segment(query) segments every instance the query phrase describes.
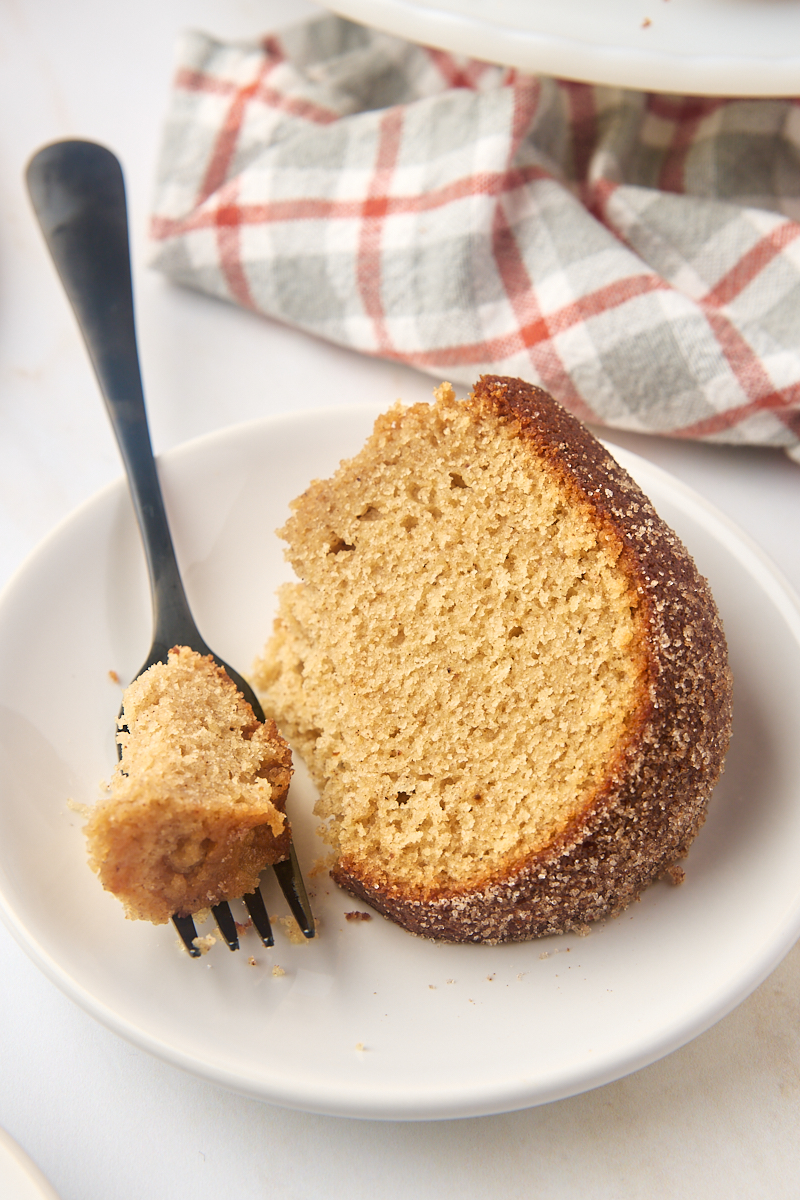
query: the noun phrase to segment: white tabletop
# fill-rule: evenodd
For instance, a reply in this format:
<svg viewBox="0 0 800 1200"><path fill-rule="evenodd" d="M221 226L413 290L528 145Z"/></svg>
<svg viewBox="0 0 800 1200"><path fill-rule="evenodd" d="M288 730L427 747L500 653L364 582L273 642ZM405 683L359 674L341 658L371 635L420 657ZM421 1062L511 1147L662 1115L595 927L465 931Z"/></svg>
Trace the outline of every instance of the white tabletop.
<svg viewBox="0 0 800 1200"><path fill-rule="evenodd" d="M604 1088L544 1107L490 1118L409 1124L356 1121L285 1111L223 1091L148 1056L98 1025L40 974L4 928L0 926L0 1125L22 1146L64 1200L218 1200L220 1195L249 1200L271 1195L331 1200L358 1198L528 1196L612 1198L796 1196L800 1174L800 954L796 948L755 994L707 1033L661 1062ZM223 37L256 35L316 11L303 0L7 0L0 14L0 585L63 515L121 473L117 453L79 338L28 208L21 177L27 159L42 143L69 135L92 138L112 145L124 162L130 195L139 334L154 443L159 452L202 433L268 413L340 403L427 399L432 381L396 365L367 360L196 294L176 290L144 267L144 248L148 200L177 31L193 25ZM684 479L743 528L772 558L800 592L800 467L778 452L702 446L614 434L613 439Z"/></svg>

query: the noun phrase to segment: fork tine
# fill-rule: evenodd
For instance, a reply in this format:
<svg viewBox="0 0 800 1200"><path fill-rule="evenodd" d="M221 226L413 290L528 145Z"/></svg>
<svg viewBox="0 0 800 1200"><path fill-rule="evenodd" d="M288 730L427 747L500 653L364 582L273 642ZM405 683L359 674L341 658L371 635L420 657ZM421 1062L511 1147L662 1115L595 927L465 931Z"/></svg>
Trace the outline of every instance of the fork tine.
<svg viewBox="0 0 800 1200"><path fill-rule="evenodd" d="M173 924L179 935L188 953L193 957L198 957L202 954L195 942L197 937L197 933L192 916L180 916L174 913L171 919Z"/></svg>
<svg viewBox="0 0 800 1200"><path fill-rule="evenodd" d="M255 891L242 897L244 903L264 946L271 947L275 944L268 915L260 888L257 887Z"/></svg>
<svg viewBox="0 0 800 1200"><path fill-rule="evenodd" d="M273 869L291 912L304 935L308 939L315 937L315 925L304 883L297 860L293 844L290 844L290 855L288 859L273 865Z"/></svg>
<svg viewBox="0 0 800 1200"><path fill-rule="evenodd" d="M236 924L229 905L225 900L211 907L220 932L231 951L239 950L239 942Z"/></svg>
<svg viewBox="0 0 800 1200"><path fill-rule="evenodd" d="M309 939L315 937L315 923L293 845L288 859L272 866L291 912L305 937ZM242 899L264 946L271 947L275 944L268 915L261 892L258 887L254 892L244 895ZM228 903L224 901L211 908L219 929L230 950L239 950L239 941L236 923ZM172 921L188 953L193 957L199 957L201 952L195 943L197 933L193 917L173 914Z"/></svg>

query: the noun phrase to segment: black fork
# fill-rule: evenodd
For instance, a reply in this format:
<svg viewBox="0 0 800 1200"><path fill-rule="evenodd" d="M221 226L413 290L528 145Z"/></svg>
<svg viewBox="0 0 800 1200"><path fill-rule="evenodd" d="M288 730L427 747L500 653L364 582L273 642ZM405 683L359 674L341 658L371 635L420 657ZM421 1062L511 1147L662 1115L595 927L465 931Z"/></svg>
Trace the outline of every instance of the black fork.
<svg viewBox="0 0 800 1200"><path fill-rule="evenodd" d="M207 647L193 619L179 571L162 496L150 438L136 342L125 188L121 166L111 150L87 141L62 141L46 146L31 159L26 172L27 185L38 221L83 335L122 455L145 552L151 588L154 634L150 652L139 674L158 661L166 663L170 647L183 644L202 655L210 655L226 671L262 723L265 715L248 682ZM293 846L288 859L272 866L290 909L306 939L314 937L314 921ZM263 944L275 944L260 889L242 898ZM231 950L239 948L237 926L227 901L212 908L221 934ZM198 957L197 934L192 915L171 917L189 954Z"/></svg>

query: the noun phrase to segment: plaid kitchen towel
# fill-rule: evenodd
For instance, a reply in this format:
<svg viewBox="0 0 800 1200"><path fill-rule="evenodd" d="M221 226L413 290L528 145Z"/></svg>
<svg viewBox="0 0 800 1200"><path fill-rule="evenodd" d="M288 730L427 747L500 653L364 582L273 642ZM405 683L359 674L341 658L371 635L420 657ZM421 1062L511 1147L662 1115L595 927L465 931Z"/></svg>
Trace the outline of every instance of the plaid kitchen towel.
<svg viewBox="0 0 800 1200"><path fill-rule="evenodd" d="M779 445L800 457L800 101L698 98L649 94L541 78L424 48L329 15L256 44L221 44L196 32L183 37L160 160L152 226L153 264L173 279L368 354L408 363L438 377L469 385L483 372L517 375L542 385L588 423L719 442Z"/></svg>

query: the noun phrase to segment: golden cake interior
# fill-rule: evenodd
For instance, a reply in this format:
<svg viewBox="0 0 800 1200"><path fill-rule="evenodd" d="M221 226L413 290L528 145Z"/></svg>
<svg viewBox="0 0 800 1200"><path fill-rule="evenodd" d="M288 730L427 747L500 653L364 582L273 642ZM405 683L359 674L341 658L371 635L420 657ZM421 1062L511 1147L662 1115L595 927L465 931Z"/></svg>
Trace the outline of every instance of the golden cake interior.
<svg viewBox="0 0 800 1200"><path fill-rule="evenodd" d="M422 897L476 886L504 874L551 843L591 802L612 770L645 694L647 669L635 588L624 568L619 541L518 434L518 426L495 419L472 398L458 403L449 385L441 385L434 405L397 407L381 418L365 448L329 481L315 482L296 502L283 534L299 582L282 586L274 634L255 675L267 709L304 756L321 793L317 809L341 864L359 876Z"/></svg>
<svg viewBox="0 0 800 1200"><path fill-rule="evenodd" d="M181 646L170 651L168 663L152 666L131 684L124 693L124 716L128 731L117 735L123 753L106 792L92 811L86 827L90 863L105 887L123 901L128 916L163 923L175 912L185 914L252 891L264 866L287 856L289 828L282 810L291 774L291 752L272 722L261 724L225 672L207 658Z"/></svg>

